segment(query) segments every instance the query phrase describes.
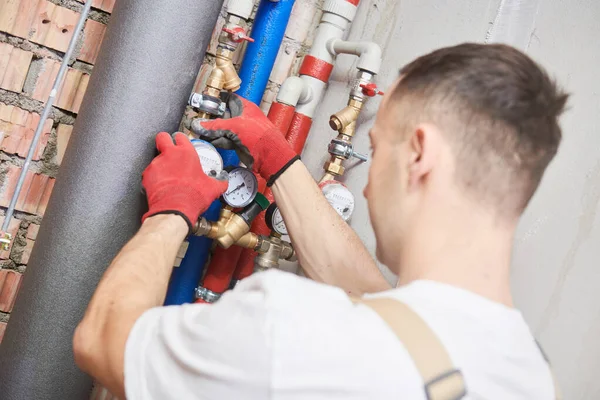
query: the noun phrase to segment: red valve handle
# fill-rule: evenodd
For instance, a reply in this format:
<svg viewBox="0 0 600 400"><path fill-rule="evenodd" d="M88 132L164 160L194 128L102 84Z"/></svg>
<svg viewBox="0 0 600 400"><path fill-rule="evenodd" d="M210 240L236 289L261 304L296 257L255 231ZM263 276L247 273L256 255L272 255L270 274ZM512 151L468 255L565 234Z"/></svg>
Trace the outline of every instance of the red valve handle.
<svg viewBox="0 0 600 400"><path fill-rule="evenodd" d="M243 28L239 27L232 28L228 28L224 27L222 30L227 33L231 35L233 41L237 43L244 41L253 42L255 41L251 37L247 36Z"/></svg>
<svg viewBox="0 0 600 400"><path fill-rule="evenodd" d="M378 90L377 85L374 83L370 83L366 84L359 84L362 89L363 94L370 97L373 97L377 95L384 95L384 92Z"/></svg>

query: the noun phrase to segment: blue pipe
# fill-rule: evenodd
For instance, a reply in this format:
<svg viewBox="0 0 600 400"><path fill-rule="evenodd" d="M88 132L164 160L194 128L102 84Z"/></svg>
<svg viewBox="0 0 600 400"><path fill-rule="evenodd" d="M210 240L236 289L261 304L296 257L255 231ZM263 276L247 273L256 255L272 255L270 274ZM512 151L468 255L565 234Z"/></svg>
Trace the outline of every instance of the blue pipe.
<svg viewBox="0 0 600 400"><path fill-rule="evenodd" d="M189 247L179 267L174 268L169 282L164 305L177 305L194 302L195 296L195 290L203 274L211 248L212 240L205 237L192 236L189 237ZM234 150L227 150L217 149L222 157L225 166L237 166L240 162ZM216 200L211 204L209 208L202 216L210 221L214 221L218 220L221 207L220 200Z"/></svg>
<svg viewBox="0 0 600 400"><path fill-rule="evenodd" d="M261 0L255 19L251 36L255 41L248 43L239 73L242 83L237 94L259 105L268 82L269 77L282 42L292 9L295 0L281 0L277 1ZM176 305L194 302L194 291L199 283L204 271L211 248L212 240L204 237L191 236L189 240L189 247L179 267L173 269L164 305ZM236 166L240 163L235 151L218 149L226 166ZM214 221L218 219L221 206L220 200L213 202L203 216L209 220Z"/></svg>
<svg viewBox="0 0 600 400"><path fill-rule="evenodd" d="M261 0L256 15L251 35L255 42L248 42L239 73L242 83L237 94L259 105L266 87L286 29L295 0L281 0L277 1L267 0Z"/></svg>

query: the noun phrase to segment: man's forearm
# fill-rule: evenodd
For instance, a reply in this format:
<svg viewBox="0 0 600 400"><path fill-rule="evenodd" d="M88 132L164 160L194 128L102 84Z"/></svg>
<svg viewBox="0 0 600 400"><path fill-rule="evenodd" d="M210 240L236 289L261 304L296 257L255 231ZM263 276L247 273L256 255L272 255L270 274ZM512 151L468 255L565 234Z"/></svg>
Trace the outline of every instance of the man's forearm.
<svg viewBox="0 0 600 400"><path fill-rule="evenodd" d="M340 217L327 201L303 163L297 161L285 171L276 181L272 188L275 199L286 222L286 226L298 256L301 267L310 278L340 287L350 293L357 294L385 290L390 288L374 261L356 234Z"/></svg>
<svg viewBox="0 0 600 400"><path fill-rule="evenodd" d="M188 231L188 226L181 217L174 215L157 215L146 220L139 231L114 259L102 278L90 302L84 317L77 329L74 339L74 352L79 366L98 379L117 395L123 395L123 359L126 340L136 320L147 310L163 304L169 278L177 252Z"/></svg>

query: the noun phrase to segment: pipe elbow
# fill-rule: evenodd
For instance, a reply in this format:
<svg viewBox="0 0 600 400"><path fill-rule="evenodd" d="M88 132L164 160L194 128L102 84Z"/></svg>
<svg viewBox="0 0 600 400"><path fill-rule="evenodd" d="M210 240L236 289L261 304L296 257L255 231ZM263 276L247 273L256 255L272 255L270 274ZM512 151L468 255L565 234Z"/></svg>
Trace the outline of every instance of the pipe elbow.
<svg viewBox="0 0 600 400"><path fill-rule="evenodd" d="M276 98L277 102L296 107L300 103L304 104L312 100L312 92L309 86L305 82L304 80L297 76L291 76L286 79L281 86Z"/></svg>
<svg viewBox="0 0 600 400"><path fill-rule="evenodd" d="M371 73L375 75L379 72L382 60L382 51L379 45L373 42L363 41L358 41L354 42L350 41L346 41L335 38L327 41L327 49L332 55L343 54L348 54L355 55L359 57L357 68Z"/></svg>
<svg viewBox="0 0 600 400"><path fill-rule="evenodd" d="M240 87L242 81L236 71L232 61L232 52L224 48L220 48L217 52L216 60L215 64L223 73L224 77L223 84L223 89L230 91L237 91Z"/></svg>

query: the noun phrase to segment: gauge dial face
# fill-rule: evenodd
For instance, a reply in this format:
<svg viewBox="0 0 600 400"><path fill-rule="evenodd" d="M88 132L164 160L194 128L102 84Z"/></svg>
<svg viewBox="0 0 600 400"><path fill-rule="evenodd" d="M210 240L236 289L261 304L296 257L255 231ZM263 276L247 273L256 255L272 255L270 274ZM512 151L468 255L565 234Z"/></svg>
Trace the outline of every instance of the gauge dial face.
<svg viewBox="0 0 600 400"><path fill-rule="evenodd" d="M336 211L340 215L344 221L348 221L352 215L355 204L355 200L353 195L347 187L341 183L334 181L329 181L321 185L321 189L325 197L329 203Z"/></svg>
<svg viewBox="0 0 600 400"><path fill-rule="evenodd" d="M206 175L213 177L219 175L223 169L223 161L220 155L216 149L213 145L207 142L202 140L194 139L192 142L200 159L203 170Z"/></svg>
<svg viewBox="0 0 600 400"><path fill-rule="evenodd" d="M274 231L281 235L288 235L288 232L284 221L280 211L279 208L276 208L272 215L271 220L271 224L273 228Z"/></svg>
<svg viewBox="0 0 600 400"><path fill-rule="evenodd" d="M244 207L252 202L257 193L258 187L257 179L251 170L244 168L234 168L229 174L228 190L223 194L223 198L230 207L239 208Z"/></svg>

